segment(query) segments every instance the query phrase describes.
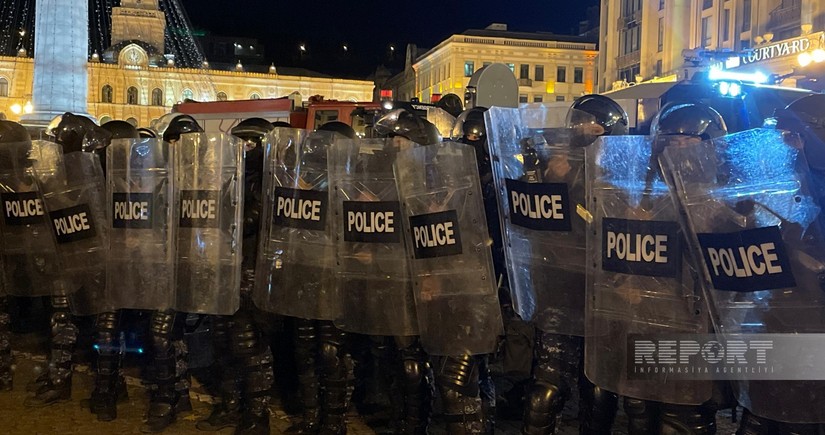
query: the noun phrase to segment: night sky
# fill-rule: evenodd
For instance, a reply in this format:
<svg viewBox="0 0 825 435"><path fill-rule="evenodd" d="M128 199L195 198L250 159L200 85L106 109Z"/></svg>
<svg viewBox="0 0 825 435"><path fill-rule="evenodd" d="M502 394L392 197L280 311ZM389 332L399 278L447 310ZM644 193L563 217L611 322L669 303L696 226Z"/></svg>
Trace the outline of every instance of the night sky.
<svg viewBox="0 0 825 435"><path fill-rule="evenodd" d="M356 77L371 74L380 63L397 70L403 67L406 44L411 43L430 48L450 35L472 28L481 29L494 22L508 23L508 30L551 32L561 34L575 34L578 30L578 22L586 18L586 7L597 5L599 0L519 0L515 1L487 0L466 1L444 0L393 1L359 0L350 1L330 0L234 0L181 0L194 28L222 36L243 36L257 38L265 45L267 62L274 62L276 66L298 66L332 74ZM298 44L306 43L307 55L299 56ZM396 47L394 56L388 47L391 43ZM350 49L345 53L341 47L345 42Z"/></svg>

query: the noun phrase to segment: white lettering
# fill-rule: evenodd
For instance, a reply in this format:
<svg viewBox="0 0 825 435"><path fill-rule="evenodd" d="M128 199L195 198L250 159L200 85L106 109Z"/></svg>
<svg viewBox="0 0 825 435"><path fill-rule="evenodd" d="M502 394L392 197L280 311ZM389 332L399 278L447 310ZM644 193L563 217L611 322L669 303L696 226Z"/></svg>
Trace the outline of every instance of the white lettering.
<svg viewBox="0 0 825 435"><path fill-rule="evenodd" d="M668 259L667 254L667 245L668 237L665 235L648 235L624 233L615 233L609 230L607 234L607 258L612 258L615 253L617 259L632 262L663 263L667 263Z"/></svg>
<svg viewBox="0 0 825 435"><path fill-rule="evenodd" d="M276 208L276 215L291 219L317 221L321 221L321 201L315 200L298 199L286 197L278 197Z"/></svg>

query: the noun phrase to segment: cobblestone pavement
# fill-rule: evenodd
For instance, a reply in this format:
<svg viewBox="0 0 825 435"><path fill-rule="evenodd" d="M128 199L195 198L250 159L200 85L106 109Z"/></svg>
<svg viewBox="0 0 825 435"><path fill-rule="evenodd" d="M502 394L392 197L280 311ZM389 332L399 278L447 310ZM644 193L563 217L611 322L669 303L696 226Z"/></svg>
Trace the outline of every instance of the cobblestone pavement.
<svg viewBox="0 0 825 435"><path fill-rule="evenodd" d="M21 351L15 353L16 367L13 391L0 393L0 435L24 435L115 434L120 435L139 434L148 400L145 388L141 384L135 369L127 370L127 378L129 397L127 402L118 405L118 419L111 422L99 422L81 403L89 397L92 387L92 378L87 365L77 365L73 381L73 400L38 409L26 408L22 404L27 395L25 385L35 377L45 362L45 355L42 351L42 344L33 346L25 344L33 338L16 336L15 347ZM207 417L213 399L195 381L191 393L194 411L180 417L165 433L186 435L193 434L205 435L194 427L197 420ZM361 435L386 432L373 420L363 419L353 412L350 419L350 434ZM273 434L282 434L294 422L275 399L272 408L271 428ZM557 434L573 435L578 433L578 425L575 419L575 410L567 408ZM498 418L496 434L519 434L520 422ZM719 435L731 434L736 430L729 417L719 415ZM446 434L437 417L433 424L431 433L438 435ZM625 425L624 415L619 414L614 434L623 434L622 429ZM230 428L216 434L227 435L233 433Z"/></svg>

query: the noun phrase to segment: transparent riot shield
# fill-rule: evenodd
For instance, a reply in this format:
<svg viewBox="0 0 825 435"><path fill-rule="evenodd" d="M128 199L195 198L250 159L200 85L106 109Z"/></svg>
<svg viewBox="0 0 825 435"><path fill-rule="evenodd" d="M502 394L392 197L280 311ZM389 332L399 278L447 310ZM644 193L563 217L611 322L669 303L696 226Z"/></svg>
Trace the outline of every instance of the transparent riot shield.
<svg viewBox="0 0 825 435"><path fill-rule="evenodd" d="M65 167L65 178L38 176L38 182L42 191L44 204L57 250L63 282L55 291L59 294L72 294L69 299L72 312L77 315L92 315L113 309L106 292L106 263L108 259L108 241L106 187L98 154L83 152L73 152L62 156Z"/></svg>
<svg viewBox="0 0 825 435"><path fill-rule="evenodd" d="M261 309L279 314L308 319L333 320L338 317L339 295L333 281L334 239L332 234L327 162L327 150L337 141L342 141L344 137L328 132L308 132L296 129L276 128L268 137L265 158L264 201L255 288L253 294L256 305Z"/></svg>
<svg viewBox="0 0 825 435"><path fill-rule="evenodd" d="M107 271L107 286L112 305L116 308L147 309L159 310L173 307L175 302L175 220L178 203L174 200L173 157L174 147L159 139L121 139L113 141L106 151L107 165L107 195L109 215L109 263Z"/></svg>
<svg viewBox="0 0 825 435"><path fill-rule="evenodd" d="M451 134L457 118L440 108L427 106L426 120L435 125L442 137L448 138Z"/></svg>
<svg viewBox="0 0 825 435"><path fill-rule="evenodd" d="M686 216L696 258L702 261L704 275L708 283L716 331L724 337L734 334L783 333L788 334L825 333L825 296L822 285L825 274L825 243L823 239L821 210L814 198L807 165L797 139L769 129L755 129L725 136L712 142L697 143L665 148L663 163L672 177L675 190ZM778 421L797 423L825 423L825 382L791 380L775 381L744 379L736 383L736 392L740 403L756 415ZM809 354L781 356L802 362L811 358Z"/></svg>
<svg viewBox="0 0 825 435"><path fill-rule="evenodd" d="M393 139L369 139L342 143L329 151L329 171L334 213L333 226L336 243L335 285L340 290L340 317L334 322L343 330L367 335L406 336L417 334L417 321L415 315L415 306L404 243L404 220L401 214L397 187L392 167L397 151Z"/></svg>
<svg viewBox="0 0 825 435"><path fill-rule="evenodd" d="M588 178L588 211L593 219L588 231L587 252L588 259L587 282L588 306L586 312L585 368L587 377L598 386L625 396L674 404L701 404L711 397L711 382L687 380L658 382L634 377L628 364L631 347L628 340L639 335L661 339L677 334L707 333L709 321L702 296L701 283L691 266L675 205L660 174L657 158L652 156L652 139L640 136L615 136L601 138L585 149Z"/></svg>
<svg viewBox="0 0 825 435"><path fill-rule="evenodd" d="M42 194L34 176L44 177L44 181L55 178L64 179L61 147L56 143L44 141L35 141L0 145L0 203L4 212L0 224L0 259L6 292L15 296L45 296L53 294L55 281L59 276L59 264L49 222L42 200Z"/></svg>
<svg viewBox="0 0 825 435"><path fill-rule="evenodd" d="M529 105L518 109L494 107L485 112L487 131L502 222L506 260L513 304L520 317L546 332L580 336L584 335L585 281L585 243L586 221L576 213L585 206L585 178L584 147L595 140L595 135L562 127L568 107L548 107L540 105ZM580 116L596 119L582 111Z"/></svg>
<svg viewBox="0 0 825 435"><path fill-rule="evenodd" d="M243 170L243 143L230 135L196 133L183 135L175 145L176 195L179 201L179 217L177 221L177 310L182 312L221 315L234 314L239 307L242 252Z"/></svg>
<svg viewBox="0 0 825 435"><path fill-rule="evenodd" d="M493 271L492 260L474 150L471 146L450 142L410 149L400 153L396 161L395 170L402 202L402 209L407 221L407 250L410 258L421 343L430 354L444 356L489 353L494 350L498 335L502 334L502 323Z"/></svg>

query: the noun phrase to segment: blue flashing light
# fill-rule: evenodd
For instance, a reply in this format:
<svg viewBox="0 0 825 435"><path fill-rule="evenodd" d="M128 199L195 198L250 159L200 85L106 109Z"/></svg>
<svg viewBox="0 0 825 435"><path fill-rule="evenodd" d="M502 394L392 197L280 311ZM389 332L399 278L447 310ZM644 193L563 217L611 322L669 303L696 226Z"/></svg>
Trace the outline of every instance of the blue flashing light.
<svg viewBox="0 0 825 435"><path fill-rule="evenodd" d="M145 353L144 352L143 348L138 348L137 351L137 353L141 354Z"/></svg>
<svg viewBox="0 0 825 435"><path fill-rule="evenodd" d="M723 70L716 68L711 68L709 72L708 78L713 81L730 80L753 83L760 84L768 83L768 77L764 74L760 72L749 73L735 72Z"/></svg>
<svg viewBox="0 0 825 435"><path fill-rule="evenodd" d="M719 91L722 96L726 96L729 94L730 88L730 83L728 82L720 82L719 85Z"/></svg>
<svg viewBox="0 0 825 435"><path fill-rule="evenodd" d="M99 350L100 348L98 344L94 344L93 347L95 350Z"/></svg>
<svg viewBox="0 0 825 435"><path fill-rule="evenodd" d="M731 83L729 87L729 93L730 97L735 97L733 98L740 96L742 93L742 89L740 84L736 83Z"/></svg>

